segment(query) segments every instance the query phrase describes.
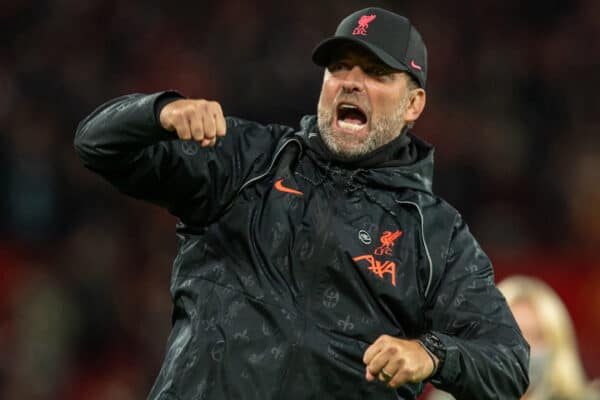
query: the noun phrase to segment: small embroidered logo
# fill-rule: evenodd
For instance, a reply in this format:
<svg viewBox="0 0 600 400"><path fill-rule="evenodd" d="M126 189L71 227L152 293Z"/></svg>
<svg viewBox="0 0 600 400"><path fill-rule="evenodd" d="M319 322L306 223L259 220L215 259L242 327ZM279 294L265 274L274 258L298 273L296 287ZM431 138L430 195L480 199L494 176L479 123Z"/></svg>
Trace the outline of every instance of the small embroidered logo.
<svg viewBox="0 0 600 400"><path fill-rule="evenodd" d="M189 156L193 156L193 155L197 154L199 149L197 143L194 141L181 141L181 146L183 153Z"/></svg>
<svg viewBox="0 0 600 400"><path fill-rule="evenodd" d="M395 231L396 232L386 231L384 232L380 239L381 244L374 252L375 255L392 255L392 248L396 239L401 236L403 232L399 230Z"/></svg>
<svg viewBox="0 0 600 400"><path fill-rule="evenodd" d="M362 243L367 245L371 244L372 240L371 237L368 232L364 230L360 230L358 234L359 239Z"/></svg>
<svg viewBox="0 0 600 400"><path fill-rule="evenodd" d="M276 190L283 192L298 195L302 197L303 193L297 190L283 186L282 181L283 183L283 179L280 179L275 182L274 186Z"/></svg>
<svg viewBox="0 0 600 400"><path fill-rule="evenodd" d="M364 15L359 18L357 27L353 30L352 35L358 35L367 36L367 30L369 26L369 23L373 21L377 16L374 14L372 15Z"/></svg>
<svg viewBox="0 0 600 400"><path fill-rule="evenodd" d="M415 63L414 59L411 59L410 64L411 67L420 71L422 70L422 67L419 65Z"/></svg>

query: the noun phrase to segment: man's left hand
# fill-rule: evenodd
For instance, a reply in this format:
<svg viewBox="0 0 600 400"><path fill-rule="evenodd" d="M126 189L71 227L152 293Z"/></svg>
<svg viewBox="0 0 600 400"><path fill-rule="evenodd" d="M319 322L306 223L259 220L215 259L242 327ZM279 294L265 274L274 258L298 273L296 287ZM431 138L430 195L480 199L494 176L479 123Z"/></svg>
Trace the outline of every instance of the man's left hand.
<svg viewBox="0 0 600 400"><path fill-rule="evenodd" d="M434 364L432 359L422 346L415 340L409 340L397 338L387 335L382 335L370 346L366 350L363 357L363 361L366 366L366 379L371 382L377 378L383 382L387 382L388 386L392 388L396 388L408 382L420 382L430 377L434 369Z"/></svg>

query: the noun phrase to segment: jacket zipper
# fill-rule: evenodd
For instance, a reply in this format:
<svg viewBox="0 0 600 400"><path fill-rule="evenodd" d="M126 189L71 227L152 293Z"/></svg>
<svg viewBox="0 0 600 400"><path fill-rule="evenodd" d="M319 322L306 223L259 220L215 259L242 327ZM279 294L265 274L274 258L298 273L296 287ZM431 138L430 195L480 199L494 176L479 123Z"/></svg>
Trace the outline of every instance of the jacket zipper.
<svg viewBox="0 0 600 400"><path fill-rule="evenodd" d="M275 153L271 162L269 166L263 173L251 178L242 184L238 190L235 197L229 204L225 210L230 209L234 202L237 197L245 188L254 183L266 177L272 171L274 166L283 150L287 147L286 146L292 142L296 142L300 149L300 156L303 150L301 142L295 138L290 138L284 142L281 146ZM289 373L290 361L295 355L296 351L292 345L291 348L288 360L287 365L280 378L282 382L287 378ZM284 388L283 384L276 393L278 398Z"/></svg>
<svg viewBox="0 0 600 400"><path fill-rule="evenodd" d="M265 172L257 176L250 179L244 183L242 185L238 190L237 195L239 195L243 189L244 189L249 185L263 178L268 175L271 171L280 154L287 145L291 142L296 142L300 148L302 153L302 146L299 140L294 138L290 138L279 148L275 154L271 163Z"/></svg>
<svg viewBox="0 0 600 400"><path fill-rule="evenodd" d="M429 290L430 290L433 276L433 265L429 250L427 244L425 236L424 225L424 216L422 210L418 204L410 201L406 201L396 200L397 203L410 205L416 208L418 212L420 219L421 231L421 235L422 243L424 247L428 261L429 267L429 276L427 284L425 290L424 294L425 300L428 296Z"/></svg>
<svg viewBox="0 0 600 400"><path fill-rule="evenodd" d="M296 142L300 148L301 153L302 155L302 146L299 140L294 138L290 138L277 150L268 168L261 174L250 179L243 183L237 191L235 196L231 200L215 220L219 219L222 215L226 213L233 205L235 200L244 189L251 184L257 181L262 179L270 173L278 158L281 153L286 146L291 142Z"/></svg>

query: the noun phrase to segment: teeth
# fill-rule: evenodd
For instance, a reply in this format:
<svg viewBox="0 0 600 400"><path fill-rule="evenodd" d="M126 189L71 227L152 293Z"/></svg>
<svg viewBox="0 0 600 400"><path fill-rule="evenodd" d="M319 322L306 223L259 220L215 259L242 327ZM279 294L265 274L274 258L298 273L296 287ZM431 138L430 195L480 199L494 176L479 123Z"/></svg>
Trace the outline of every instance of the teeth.
<svg viewBox="0 0 600 400"><path fill-rule="evenodd" d="M353 131L358 131L364 127L366 125L364 124L357 124L346 122L342 120L338 120L338 123L341 128L346 129Z"/></svg>
<svg viewBox="0 0 600 400"><path fill-rule="evenodd" d="M354 106L355 105L345 104L341 104L340 107L342 109L358 109L358 107Z"/></svg>

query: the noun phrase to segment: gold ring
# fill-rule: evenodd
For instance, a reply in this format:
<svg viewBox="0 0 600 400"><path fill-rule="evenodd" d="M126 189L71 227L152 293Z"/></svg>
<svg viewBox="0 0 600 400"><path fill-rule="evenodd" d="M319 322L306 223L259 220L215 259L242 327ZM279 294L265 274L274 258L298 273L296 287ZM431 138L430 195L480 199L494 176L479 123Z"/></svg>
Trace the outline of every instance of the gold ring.
<svg viewBox="0 0 600 400"><path fill-rule="evenodd" d="M380 374L386 382L391 380L393 376L389 374L382 369L380 372Z"/></svg>

